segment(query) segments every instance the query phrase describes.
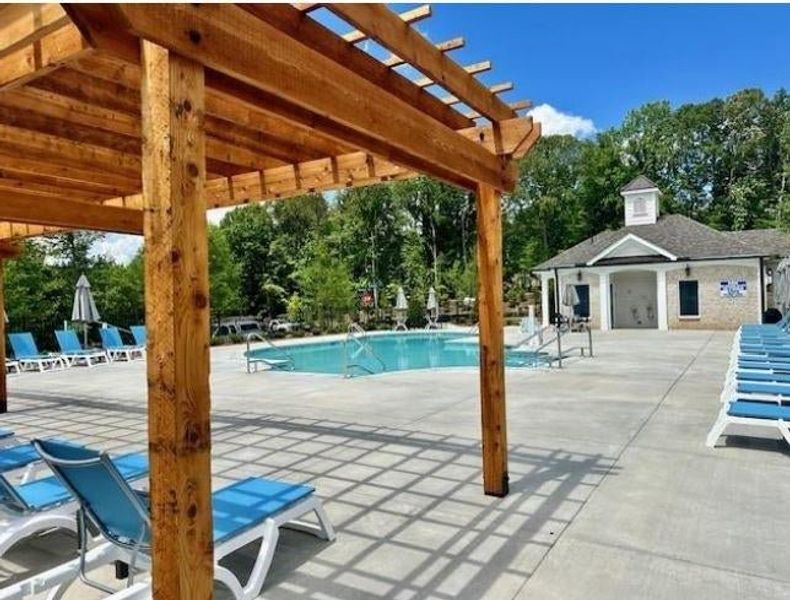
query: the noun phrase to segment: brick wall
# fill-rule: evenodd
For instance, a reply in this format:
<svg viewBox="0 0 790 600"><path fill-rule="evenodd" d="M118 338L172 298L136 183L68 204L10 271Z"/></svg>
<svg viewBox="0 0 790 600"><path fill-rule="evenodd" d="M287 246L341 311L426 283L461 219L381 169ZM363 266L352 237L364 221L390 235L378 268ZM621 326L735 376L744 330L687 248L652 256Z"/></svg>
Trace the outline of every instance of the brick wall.
<svg viewBox="0 0 790 600"><path fill-rule="evenodd" d="M667 302L668 324L670 329L714 329L733 330L738 328L741 324L757 322L759 311L759 273L756 264L752 267L743 265L697 266L691 263L691 273L687 277L683 268L667 272ZM679 280L698 280L699 308L700 315L698 319L679 318ZM747 296L736 298L721 297L720 282L724 280L747 280Z"/></svg>

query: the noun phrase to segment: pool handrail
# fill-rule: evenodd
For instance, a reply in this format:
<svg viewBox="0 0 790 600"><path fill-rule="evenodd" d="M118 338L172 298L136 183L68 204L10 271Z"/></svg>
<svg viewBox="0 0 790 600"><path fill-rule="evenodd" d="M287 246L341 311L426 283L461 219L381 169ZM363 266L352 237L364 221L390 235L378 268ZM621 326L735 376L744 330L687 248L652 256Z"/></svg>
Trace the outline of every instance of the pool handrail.
<svg viewBox="0 0 790 600"><path fill-rule="evenodd" d="M349 364L348 347L348 342L352 341L356 342L358 349L367 353L375 359L381 366L381 372L386 371L386 364L370 345L367 340L368 334L358 323L353 322L349 324L347 336L343 342L344 356L344 377L347 378L351 377L348 371L352 368L357 368L365 371L369 374L375 374L375 371L359 363L353 363Z"/></svg>
<svg viewBox="0 0 790 600"><path fill-rule="evenodd" d="M293 358L287 351L273 343L270 339L259 332L251 332L245 336L246 338L246 349L245 356L246 360L247 372L249 374L253 372L251 368L252 364L256 365L255 371L257 372L257 363L262 362L268 362L264 359L259 359L251 358L251 343L254 339L260 341L266 344L285 358L279 359L275 359L286 361L286 363L292 366L294 362Z"/></svg>

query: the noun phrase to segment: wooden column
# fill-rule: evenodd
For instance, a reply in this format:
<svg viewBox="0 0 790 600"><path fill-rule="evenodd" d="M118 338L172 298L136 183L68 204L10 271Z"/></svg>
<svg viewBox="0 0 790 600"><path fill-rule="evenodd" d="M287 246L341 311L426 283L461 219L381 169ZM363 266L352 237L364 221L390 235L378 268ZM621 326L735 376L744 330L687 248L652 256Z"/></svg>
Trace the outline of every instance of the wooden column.
<svg viewBox="0 0 790 600"><path fill-rule="evenodd" d="M209 298L206 206L203 189L205 178L204 107L204 74L202 66L148 42L142 42L142 104L146 319L149 333L147 356L151 506L153 529L153 598L160 600L211 599L213 584L213 554L211 500L209 356Z"/></svg>
<svg viewBox="0 0 790 600"><path fill-rule="evenodd" d="M504 335L502 222L501 195L496 189L484 184L479 184L477 193L478 277L478 291L482 436L484 490L487 495L504 496L508 494L507 439L504 369Z"/></svg>
<svg viewBox="0 0 790 600"><path fill-rule="evenodd" d="M4 414L8 411L7 394L6 348L5 311L5 293L4 289L5 275L5 261L0 258L0 414Z"/></svg>

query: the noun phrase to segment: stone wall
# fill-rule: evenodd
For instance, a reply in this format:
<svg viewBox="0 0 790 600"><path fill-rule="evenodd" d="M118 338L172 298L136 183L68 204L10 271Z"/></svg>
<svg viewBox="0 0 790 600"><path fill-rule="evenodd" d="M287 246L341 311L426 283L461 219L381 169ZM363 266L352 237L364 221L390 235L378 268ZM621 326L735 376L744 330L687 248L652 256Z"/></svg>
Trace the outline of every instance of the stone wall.
<svg viewBox="0 0 790 600"><path fill-rule="evenodd" d="M668 324L670 329L712 329L735 330L743 323L757 323L760 305L759 292L759 270L755 262L755 266L735 265L697 266L691 263L690 275L686 277L685 270L681 268L667 272L667 304ZM679 282L683 280L698 280L699 308L699 319L679 318ZM742 280L747 281L747 291L744 297L732 298L722 297L720 293L720 282L724 280Z"/></svg>

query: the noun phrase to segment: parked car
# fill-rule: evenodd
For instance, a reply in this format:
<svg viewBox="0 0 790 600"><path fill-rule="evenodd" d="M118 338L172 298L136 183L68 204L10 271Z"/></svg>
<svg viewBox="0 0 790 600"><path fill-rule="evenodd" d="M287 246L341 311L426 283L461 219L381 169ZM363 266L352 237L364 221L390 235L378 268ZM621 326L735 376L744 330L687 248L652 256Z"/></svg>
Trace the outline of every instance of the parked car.
<svg viewBox="0 0 790 600"><path fill-rule="evenodd" d="M299 324L294 322L287 321L287 320L274 319L269 322L269 331L275 333L291 333L299 328Z"/></svg>
<svg viewBox="0 0 790 600"><path fill-rule="evenodd" d="M244 337L252 333L261 333L263 330L259 322L250 319L244 320L224 320L214 330L211 337L217 337L240 336Z"/></svg>

